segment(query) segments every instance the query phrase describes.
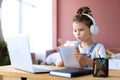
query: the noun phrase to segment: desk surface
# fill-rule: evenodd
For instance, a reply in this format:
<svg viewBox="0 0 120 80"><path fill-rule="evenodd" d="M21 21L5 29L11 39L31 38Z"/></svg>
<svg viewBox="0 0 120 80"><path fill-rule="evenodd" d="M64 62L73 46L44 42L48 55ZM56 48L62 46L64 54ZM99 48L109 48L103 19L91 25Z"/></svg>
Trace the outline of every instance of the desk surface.
<svg viewBox="0 0 120 80"><path fill-rule="evenodd" d="M93 77L92 73L91 75L87 75L73 78L66 78L62 77L54 76L49 75L49 73L45 73L41 74L42 73L38 74L33 74L26 72L18 70L15 69L10 66L1 66L0 69L0 75L5 76L19 77L23 77L35 79L46 80L84 80L82 79L86 80L90 79L88 80L119 80L120 78L120 70L110 70L109 73L109 77L105 78Z"/></svg>

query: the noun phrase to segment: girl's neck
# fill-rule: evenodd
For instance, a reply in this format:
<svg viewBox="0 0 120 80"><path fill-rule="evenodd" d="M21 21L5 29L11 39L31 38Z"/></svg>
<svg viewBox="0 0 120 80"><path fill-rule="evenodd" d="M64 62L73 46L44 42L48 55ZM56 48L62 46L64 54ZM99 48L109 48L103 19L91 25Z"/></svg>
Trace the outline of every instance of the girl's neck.
<svg viewBox="0 0 120 80"><path fill-rule="evenodd" d="M89 40L81 42L81 45L79 45L83 48L87 48L91 47L91 46L94 42L94 40L93 39L89 39Z"/></svg>

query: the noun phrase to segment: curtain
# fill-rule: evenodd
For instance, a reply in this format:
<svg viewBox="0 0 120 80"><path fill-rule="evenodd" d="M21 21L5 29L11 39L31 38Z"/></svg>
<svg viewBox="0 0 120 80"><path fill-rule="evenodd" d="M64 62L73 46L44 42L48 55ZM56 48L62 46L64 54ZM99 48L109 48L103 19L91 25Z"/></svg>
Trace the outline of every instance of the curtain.
<svg viewBox="0 0 120 80"><path fill-rule="evenodd" d="M2 15L1 8L2 0L0 0L0 66L5 65L9 65L10 64L10 60L9 56L6 42L4 40L2 31L1 20Z"/></svg>
<svg viewBox="0 0 120 80"><path fill-rule="evenodd" d="M0 41L3 41L4 40L2 31L1 22L1 18L2 14L1 9L2 0L0 0Z"/></svg>

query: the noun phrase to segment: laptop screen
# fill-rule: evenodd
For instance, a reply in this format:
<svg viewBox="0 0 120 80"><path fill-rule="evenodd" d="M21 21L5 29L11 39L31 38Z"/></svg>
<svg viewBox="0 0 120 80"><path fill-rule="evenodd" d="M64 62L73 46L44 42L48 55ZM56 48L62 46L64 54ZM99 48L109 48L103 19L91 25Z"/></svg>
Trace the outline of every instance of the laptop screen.
<svg viewBox="0 0 120 80"><path fill-rule="evenodd" d="M33 72L33 71L32 67L33 69L32 64L32 60L30 51L28 39L28 36L24 35L17 35L19 36L14 36L6 38L7 45L9 53L11 64L13 67L19 69L27 71Z"/></svg>

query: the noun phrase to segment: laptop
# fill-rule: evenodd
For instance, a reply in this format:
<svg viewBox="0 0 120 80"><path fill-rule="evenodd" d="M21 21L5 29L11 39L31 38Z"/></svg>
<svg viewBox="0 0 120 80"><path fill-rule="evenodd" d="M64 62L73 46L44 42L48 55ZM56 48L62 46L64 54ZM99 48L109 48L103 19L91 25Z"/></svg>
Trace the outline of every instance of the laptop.
<svg viewBox="0 0 120 80"><path fill-rule="evenodd" d="M59 47L59 51L63 62L65 67L75 67L79 68L80 67L78 61L76 60L72 57L73 55L76 51L75 47Z"/></svg>
<svg viewBox="0 0 120 80"><path fill-rule="evenodd" d="M46 65L41 65L37 66L33 65L32 61L32 57L31 56L29 44L28 37L25 35L16 35L18 36L14 36L6 38L7 46L9 53L11 64L14 68L25 71L32 73L39 73L43 72L41 73L46 72L50 72L48 71L52 70L54 69L47 66L48 65L44 66Z"/></svg>

